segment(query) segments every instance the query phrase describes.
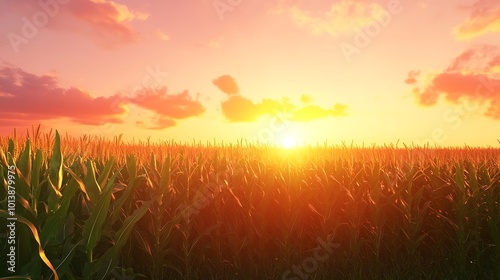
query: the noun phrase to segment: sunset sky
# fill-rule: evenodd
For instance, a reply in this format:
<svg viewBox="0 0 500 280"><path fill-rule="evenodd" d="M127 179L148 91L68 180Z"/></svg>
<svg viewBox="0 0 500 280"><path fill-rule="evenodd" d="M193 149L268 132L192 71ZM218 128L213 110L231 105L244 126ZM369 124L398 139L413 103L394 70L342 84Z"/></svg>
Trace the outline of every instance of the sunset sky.
<svg viewBox="0 0 500 280"><path fill-rule="evenodd" d="M182 1L160 0L133 1L83 0L0 1L0 133L7 134L40 124L45 131L51 128L77 136L88 134L109 137L120 134L126 139L172 139L182 142L196 140L234 142L239 139L280 144L284 142L337 144L342 142L368 145L400 142L449 146L497 146L500 138L500 0L417 1L405 0L364 1L360 0L314 1L284 0L196 0Z"/></svg>

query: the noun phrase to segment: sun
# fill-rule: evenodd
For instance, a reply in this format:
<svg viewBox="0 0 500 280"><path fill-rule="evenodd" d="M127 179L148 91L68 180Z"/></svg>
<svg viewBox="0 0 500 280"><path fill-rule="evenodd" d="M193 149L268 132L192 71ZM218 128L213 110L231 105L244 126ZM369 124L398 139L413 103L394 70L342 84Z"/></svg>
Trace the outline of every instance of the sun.
<svg viewBox="0 0 500 280"><path fill-rule="evenodd" d="M289 136L284 138L283 137L282 143L282 147L287 149L290 148L296 147L296 142L294 138Z"/></svg>

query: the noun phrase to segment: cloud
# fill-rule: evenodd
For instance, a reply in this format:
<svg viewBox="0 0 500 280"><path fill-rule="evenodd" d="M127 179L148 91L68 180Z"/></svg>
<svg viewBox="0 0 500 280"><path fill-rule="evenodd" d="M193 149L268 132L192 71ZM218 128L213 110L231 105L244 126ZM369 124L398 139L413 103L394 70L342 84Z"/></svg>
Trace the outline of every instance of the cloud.
<svg viewBox="0 0 500 280"><path fill-rule="evenodd" d="M411 71L410 71L406 80L405 81L406 84L410 84L411 85L416 83L417 82L417 78L420 74L420 71L417 71L413 70Z"/></svg>
<svg viewBox="0 0 500 280"><path fill-rule="evenodd" d="M161 129L176 125L175 119L184 119L189 117L201 115L205 110L202 104L197 100L192 99L187 91L177 94L167 94L167 88L164 87L156 89L144 89L136 94L135 96L128 99L129 102L136 105L153 112L157 114L156 118L153 120L154 126L144 126L153 129Z"/></svg>
<svg viewBox="0 0 500 280"><path fill-rule="evenodd" d="M83 124L98 125L106 123L121 123L123 117L128 111L126 105L119 96L103 97L94 97L90 93L74 87L68 88L63 88L58 85L58 81L55 77L48 75L43 75L39 76L25 72L19 68L9 66L0 67L0 119L12 122L21 121L30 124L35 121L47 120L66 117L77 123Z"/></svg>
<svg viewBox="0 0 500 280"><path fill-rule="evenodd" d="M324 12L313 12L302 9L296 6L289 7L284 10L291 20L299 26L308 30L315 34L328 34L335 37L342 35L348 35L352 34L356 31L356 27L361 28L371 23L383 14L387 13L383 7L376 3L371 3L360 1L341 0L332 4L329 10Z"/></svg>
<svg viewBox="0 0 500 280"><path fill-rule="evenodd" d="M72 32L77 32L85 34L93 39L98 43L107 47L112 47L126 43L139 42L139 36L137 32L130 25L131 22L145 20L150 16L146 12L134 11L125 5L111 0L89 0L49 1L45 0L41 1L29 1L7 1L5 9L15 13L19 13L30 18L34 15L43 12L47 13L50 17L47 24L47 28L52 28L58 30L68 30Z"/></svg>
<svg viewBox="0 0 500 280"><path fill-rule="evenodd" d="M221 103L224 116L230 121L233 122L249 122L256 121L260 117L267 115L275 115L281 112L287 112L292 110L296 107L289 103L287 99L283 99L282 101L279 101L271 99L264 99L259 103L255 103L248 99L239 95L233 95L227 100Z"/></svg>
<svg viewBox="0 0 500 280"><path fill-rule="evenodd" d="M281 100L266 98L257 103L254 102L247 98L235 93L234 93L229 96L229 98L221 103L223 113L226 119L232 122L252 122L257 120L261 117L268 115L277 115L281 113L288 115L291 120L306 122L322 118L345 116L347 107L346 105L338 104L334 105L331 109L325 109L319 106L313 104L302 107L298 107L290 102L288 98L284 98ZM233 78L226 75L224 79L226 82L231 80L232 88L238 88L238 87ZM302 95L301 100L302 104L310 103L312 99L306 95ZM217 87L216 79L214 83Z"/></svg>
<svg viewBox="0 0 500 280"><path fill-rule="evenodd" d="M248 99L240 96L236 95L231 97L226 101L222 102L222 110L225 117L229 120L233 122L248 122L255 121L259 117L258 106Z"/></svg>
<svg viewBox="0 0 500 280"><path fill-rule="evenodd" d="M312 102L312 100L311 96L307 95L302 95L300 99L301 102L305 104L308 104Z"/></svg>
<svg viewBox="0 0 500 280"><path fill-rule="evenodd" d="M500 65L500 47L488 45L480 45L467 50L455 58L447 69L441 72L435 74L429 75L429 82L419 87L414 72L410 72L407 81L415 77L415 82L410 84L414 85L413 90L419 104L426 106L430 106L435 105L438 101L439 97L443 96L447 101L457 104L463 99L477 102L490 104L485 115L496 119L500 119L500 110L497 109L500 102L500 73L496 70Z"/></svg>
<svg viewBox="0 0 500 280"><path fill-rule="evenodd" d="M74 32L82 33L90 37L98 43L106 47L113 47L122 44L135 42L139 41L139 35L130 25L131 22L138 20L144 20L148 18L148 14L130 9L125 5L109 0L82 0L58 1L45 1L7 1L4 8L20 16L27 16L31 20L34 15L41 15L45 14L48 18L47 23L47 28L51 28L57 30L67 30ZM39 16L38 20L43 20Z"/></svg>
<svg viewBox="0 0 500 280"><path fill-rule="evenodd" d="M39 76L25 72L19 68L9 66L5 66L0 69L0 126L22 126L31 125L35 122L61 118L68 118L73 122L85 125L102 125L106 123L122 123L125 116L128 112L127 105L133 104L153 112L155 115L148 123L140 122L136 124L149 129L162 129L176 125L176 120L183 119L193 116L198 116L206 110L200 102L190 97L188 91L177 94L167 94L167 88L147 89L142 89L130 97L115 95L108 97L95 97L83 90L74 87L64 88L59 86L56 77L48 75Z"/></svg>
<svg viewBox="0 0 500 280"><path fill-rule="evenodd" d="M497 97L497 99L493 100L485 113L485 116L495 119L500 120L500 101Z"/></svg>
<svg viewBox="0 0 500 280"><path fill-rule="evenodd" d="M177 119L182 119L202 114L205 110L202 104L198 101L192 99L187 91L177 94L167 94L167 88L165 87L155 89L144 89L135 96L129 99L130 102L144 108L155 112L161 115L171 117Z"/></svg>
<svg viewBox="0 0 500 280"><path fill-rule="evenodd" d="M461 24L455 28L455 34L457 39L462 40L469 40L482 35L500 32L500 1L496 0L479 0L466 9L471 10L470 16Z"/></svg>
<svg viewBox="0 0 500 280"><path fill-rule="evenodd" d="M486 72L495 71L495 68L500 65L500 48L495 45L477 45L474 47L468 49L454 59L450 65L447 69L448 72L457 71L465 71L473 73L476 72Z"/></svg>
<svg viewBox="0 0 500 280"><path fill-rule="evenodd" d="M152 125L148 125L145 123L141 121L136 122L136 125L142 128L154 130L160 130L175 126L177 122L173 119L169 117L158 115L156 115L151 121Z"/></svg>
<svg viewBox="0 0 500 280"><path fill-rule="evenodd" d="M238 86L234 78L229 75L223 75L212 81L214 85L218 87L220 90L229 95L238 94L239 90Z"/></svg>
<svg viewBox="0 0 500 280"><path fill-rule="evenodd" d="M80 0L78 1L70 1L66 4L67 8L71 15L83 22L90 28L90 31L102 41L104 40L107 44L126 43L138 41L138 34L127 24L134 20L145 20L149 16L145 13L132 11L125 5L108 0Z"/></svg>

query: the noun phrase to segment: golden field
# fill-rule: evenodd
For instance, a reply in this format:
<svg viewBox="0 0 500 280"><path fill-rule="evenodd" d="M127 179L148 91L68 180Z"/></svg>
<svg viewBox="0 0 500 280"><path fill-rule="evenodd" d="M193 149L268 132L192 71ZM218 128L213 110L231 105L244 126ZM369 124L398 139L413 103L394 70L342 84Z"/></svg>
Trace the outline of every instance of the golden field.
<svg viewBox="0 0 500 280"><path fill-rule="evenodd" d="M500 150L493 148L461 148L321 146L298 147L290 149L242 143L221 145L215 143L182 145L173 142L151 143L147 141L126 144L118 137L113 139L61 136L57 133L42 134L35 130L26 136L0 137L0 212L2 223L9 217L16 217L16 274L0 275L6 277L20 276L33 279L357 279L492 279L500 277ZM15 188L15 214L10 216L8 193ZM0 236L1 252L8 252L7 233Z"/></svg>

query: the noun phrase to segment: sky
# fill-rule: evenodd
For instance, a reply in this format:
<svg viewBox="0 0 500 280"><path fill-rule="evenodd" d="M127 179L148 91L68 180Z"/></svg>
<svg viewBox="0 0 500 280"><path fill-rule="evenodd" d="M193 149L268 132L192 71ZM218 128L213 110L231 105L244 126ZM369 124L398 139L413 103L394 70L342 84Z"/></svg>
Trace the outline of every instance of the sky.
<svg viewBox="0 0 500 280"><path fill-rule="evenodd" d="M439 146L498 146L500 137L500 0L459 0L455 1L403 0L368 1L364 0L311 1L291 0L196 0L184 1L162 0L137 1L125 0L0 0L0 134L9 135L39 125L44 132L53 129L75 136L98 135L110 138L120 134L126 139L174 140L180 142L258 142L289 146L304 144L331 144L382 145L392 143Z"/></svg>

